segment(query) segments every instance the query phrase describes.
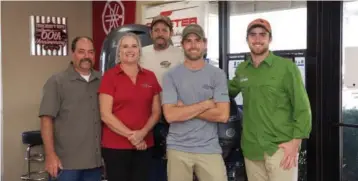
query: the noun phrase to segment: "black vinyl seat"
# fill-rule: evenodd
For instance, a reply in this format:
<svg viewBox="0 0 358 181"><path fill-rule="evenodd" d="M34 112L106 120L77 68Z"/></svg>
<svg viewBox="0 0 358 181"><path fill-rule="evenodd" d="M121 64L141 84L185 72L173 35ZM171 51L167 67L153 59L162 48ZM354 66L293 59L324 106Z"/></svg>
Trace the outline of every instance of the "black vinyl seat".
<svg viewBox="0 0 358 181"><path fill-rule="evenodd" d="M41 135L41 132L39 131L27 131L22 133L22 143L25 144L35 146L44 144L43 143Z"/></svg>
<svg viewBox="0 0 358 181"><path fill-rule="evenodd" d="M46 171L42 170L38 171L32 171L31 168L31 162L35 162L39 163L44 162L45 159L43 154L41 153L32 153L32 149L35 147L44 145L43 144L42 137L41 138L41 133L38 129L34 131L26 131L22 133L22 143L26 145L27 145L26 154L25 160L27 160L27 173L26 173L21 176L21 180L34 181L40 181L45 180L47 179L47 175Z"/></svg>

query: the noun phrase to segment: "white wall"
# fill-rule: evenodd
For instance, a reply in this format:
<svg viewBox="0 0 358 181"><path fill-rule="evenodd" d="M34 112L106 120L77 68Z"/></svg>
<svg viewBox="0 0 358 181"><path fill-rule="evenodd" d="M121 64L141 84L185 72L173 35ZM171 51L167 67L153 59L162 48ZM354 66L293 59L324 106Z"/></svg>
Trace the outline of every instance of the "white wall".
<svg viewBox="0 0 358 181"><path fill-rule="evenodd" d="M1 59L3 92L3 142L2 151L4 156L1 162L3 165L3 181L20 181L20 176L26 172L25 152L26 148L21 139L22 132L36 130L40 130L40 122L38 116L38 112L41 96L41 90L46 80L53 74L63 70L68 66L71 56L30 56L30 24L29 20L31 15L56 16L67 17L69 42L76 36L92 36L92 1L38 1L34 2L22 1L2 1L1 34ZM34 164L34 168L43 168L43 164Z"/></svg>

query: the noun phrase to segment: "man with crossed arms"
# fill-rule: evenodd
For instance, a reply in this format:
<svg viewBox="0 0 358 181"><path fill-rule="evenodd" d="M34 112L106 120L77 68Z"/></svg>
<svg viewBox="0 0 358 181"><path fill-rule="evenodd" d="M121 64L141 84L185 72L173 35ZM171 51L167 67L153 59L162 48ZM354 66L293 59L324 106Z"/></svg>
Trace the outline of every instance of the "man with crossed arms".
<svg viewBox="0 0 358 181"><path fill-rule="evenodd" d="M219 122L227 122L229 115L229 100L226 75L224 71L205 62L203 57L207 44L203 29L199 25L193 24L188 26L183 30L182 37L182 46L184 51L185 59L184 63L177 66L168 71L163 78L163 83L162 102L164 115L170 124L169 132L167 138L167 154L168 162L167 166L168 174L168 181L193 181L193 172L201 181L227 181L226 168L221 154L222 150L219 144L217 127Z"/></svg>

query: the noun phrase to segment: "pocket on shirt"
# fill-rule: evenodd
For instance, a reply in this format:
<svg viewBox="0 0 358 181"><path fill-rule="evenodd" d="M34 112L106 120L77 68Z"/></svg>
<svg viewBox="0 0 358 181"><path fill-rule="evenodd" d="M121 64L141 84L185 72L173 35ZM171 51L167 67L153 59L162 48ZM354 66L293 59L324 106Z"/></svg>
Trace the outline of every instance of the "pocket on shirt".
<svg viewBox="0 0 358 181"><path fill-rule="evenodd" d="M270 78L262 84L260 85L260 89L261 93L266 100L267 101L272 105L277 106L279 101L281 98L281 96L280 95L285 93L281 87L281 80L276 80L281 78Z"/></svg>
<svg viewBox="0 0 358 181"><path fill-rule="evenodd" d="M198 92L200 96L199 95L199 100L206 100L212 98L213 98L214 94L214 91L211 89L202 89L202 91Z"/></svg>

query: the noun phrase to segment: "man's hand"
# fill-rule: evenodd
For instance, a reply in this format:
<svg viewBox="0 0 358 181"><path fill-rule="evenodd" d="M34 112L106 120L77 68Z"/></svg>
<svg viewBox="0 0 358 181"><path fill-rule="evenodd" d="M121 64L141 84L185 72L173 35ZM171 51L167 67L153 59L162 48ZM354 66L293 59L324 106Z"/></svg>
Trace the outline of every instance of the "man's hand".
<svg viewBox="0 0 358 181"><path fill-rule="evenodd" d="M211 99L206 100L201 102L205 105L205 107L209 109L214 108L215 108L215 102ZM180 100L178 100L177 105L178 106L185 106L185 104Z"/></svg>
<svg viewBox="0 0 358 181"><path fill-rule="evenodd" d="M58 175L58 168L63 169L61 162L57 155L54 153L46 155L45 166L46 171L53 177L57 177Z"/></svg>
<svg viewBox="0 0 358 181"><path fill-rule="evenodd" d="M136 130L138 131L133 131L132 135L131 133L131 136L128 137L128 139L133 145L137 145L141 142L142 142L144 138L147 134L148 133L144 130Z"/></svg>
<svg viewBox="0 0 358 181"><path fill-rule="evenodd" d="M296 167L298 164L298 154L299 148L301 144L301 139L294 139L290 141L283 143L279 145L279 148L282 148L284 151L284 156L280 164L281 167L286 170L293 168L291 167Z"/></svg>
<svg viewBox="0 0 358 181"><path fill-rule="evenodd" d="M144 140L139 143L140 144L135 145L136 149L139 150L146 150L147 149L147 145L145 141Z"/></svg>
<svg viewBox="0 0 358 181"><path fill-rule="evenodd" d="M215 108L216 107L215 102L211 99L209 99L202 102L208 107L206 108L210 109Z"/></svg>

